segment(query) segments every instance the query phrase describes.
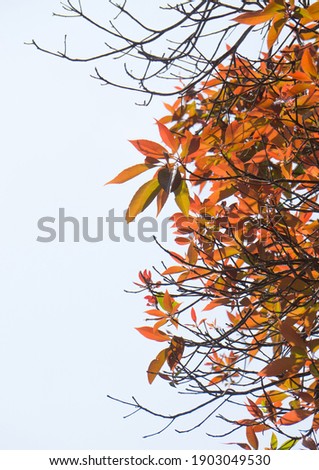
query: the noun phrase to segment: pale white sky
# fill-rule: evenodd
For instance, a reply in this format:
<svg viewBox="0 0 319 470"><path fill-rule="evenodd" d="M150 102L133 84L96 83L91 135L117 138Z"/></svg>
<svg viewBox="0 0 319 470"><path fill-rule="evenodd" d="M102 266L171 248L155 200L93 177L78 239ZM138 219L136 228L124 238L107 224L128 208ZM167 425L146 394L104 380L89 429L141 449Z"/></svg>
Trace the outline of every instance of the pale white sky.
<svg viewBox="0 0 319 470"><path fill-rule="evenodd" d="M233 437L215 441L206 436L205 432L215 433L223 429L219 420L211 422L190 434L176 434L173 427L159 436L144 440L142 436L160 429L164 422L140 412L127 420L122 418L130 409L107 399L107 393L127 401L133 395L144 405L160 411L174 412L194 405L195 398L178 395L177 391L157 379L150 387L145 372L150 361L162 346L146 340L135 331L133 327L144 325L144 297L125 294L122 290L132 288L138 271L153 264L158 266L165 257L154 244L137 241L114 243L107 238L101 243L73 242L69 237L66 242L38 243L37 220L45 216L57 217L60 206L65 208L66 214L77 218L88 217L92 224L92 232L97 217L105 217L112 208L120 215L140 182L135 181L124 186L102 186L122 169L141 160L127 139L146 138L158 140L153 118L163 116L164 109L159 100L147 108L135 107L133 95L101 86L89 77L93 66L72 64L40 53L23 43L34 38L44 45L57 49L61 46L64 33L81 33L84 51L94 47L89 31L78 30L74 23L51 17L51 11L60 9L58 0L1 0L0 31L1 81L1 154L0 191L1 195L0 268L1 285L0 308L0 448L6 449L222 449L222 442L234 441ZM194 421L188 419L180 423L179 428L190 426ZM105 2L94 0L96 7ZM142 7L146 2L138 0Z"/></svg>

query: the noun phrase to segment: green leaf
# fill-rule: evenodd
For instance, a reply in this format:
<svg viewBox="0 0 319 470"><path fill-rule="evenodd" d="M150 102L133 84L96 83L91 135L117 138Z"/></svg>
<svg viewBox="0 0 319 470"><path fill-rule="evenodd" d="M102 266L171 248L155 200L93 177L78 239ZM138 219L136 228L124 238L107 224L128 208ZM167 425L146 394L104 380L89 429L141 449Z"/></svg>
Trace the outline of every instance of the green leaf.
<svg viewBox="0 0 319 470"><path fill-rule="evenodd" d="M271 448L272 450L276 450L278 445L278 441L276 436L275 433L272 433L271 440Z"/></svg>
<svg viewBox="0 0 319 470"><path fill-rule="evenodd" d="M294 439L290 439L286 441L280 446L278 450L290 450L293 446L294 448L295 444L300 440L296 438Z"/></svg>

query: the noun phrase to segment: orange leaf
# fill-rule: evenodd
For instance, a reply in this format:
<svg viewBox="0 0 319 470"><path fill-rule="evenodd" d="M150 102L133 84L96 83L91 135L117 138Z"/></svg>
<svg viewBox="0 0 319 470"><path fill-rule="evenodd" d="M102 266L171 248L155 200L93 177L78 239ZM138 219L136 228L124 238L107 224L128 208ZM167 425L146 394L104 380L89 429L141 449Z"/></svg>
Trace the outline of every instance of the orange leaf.
<svg viewBox="0 0 319 470"><path fill-rule="evenodd" d="M239 143L244 143L247 138L254 129L254 127L252 123L247 121L241 122L239 122L235 120L235 121L231 122L228 126L225 133L225 144L228 145Z"/></svg>
<svg viewBox="0 0 319 470"><path fill-rule="evenodd" d="M248 410L251 415L257 418L259 418L263 417L263 413L262 412L259 408L253 401L248 398L247 397L248 403L246 406Z"/></svg>
<svg viewBox="0 0 319 470"><path fill-rule="evenodd" d="M258 375L261 376L276 376L281 374L285 372L291 368L295 363L295 359L291 357L287 358L281 358L276 360L272 362L260 371Z"/></svg>
<svg viewBox="0 0 319 470"><path fill-rule="evenodd" d="M138 332L147 338L153 340L160 342L166 341L170 340L170 337L166 334L160 330L154 331L155 330L151 327L145 327L147 326L143 327L135 328Z"/></svg>
<svg viewBox="0 0 319 470"><path fill-rule="evenodd" d="M129 205L128 209L126 213L126 221L129 222L133 221L137 215L145 209L152 201L156 196L160 190L160 186L156 177L141 186L135 194L132 199Z"/></svg>
<svg viewBox="0 0 319 470"><path fill-rule="evenodd" d="M204 311L211 310L216 307L219 306L223 305L225 306L229 304L229 299L224 297L222 298L217 298L208 303L203 310Z"/></svg>
<svg viewBox="0 0 319 470"><path fill-rule="evenodd" d="M283 321L279 327L279 329L281 333L291 346L296 346L300 348L304 349L306 348L306 344L305 342L298 333L292 326L291 323L295 321L290 318L289 318L284 321Z"/></svg>
<svg viewBox="0 0 319 470"><path fill-rule="evenodd" d="M235 255L239 253L239 252L238 248L229 246L230 247L221 248L217 250L214 251L213 256L214 261L219 261L223 259L228 258Z"/></svg>
<svg viewBox="0 0 319 470"><path fill-rule="evenodd" d="M286 10L283 6L271 1L264 10L245 13L240 15L233 20L235 21L250 25L256 25L267 21L273 18L275 13L282 10Z"/></svg>
<svg viewBox="0 0 319 470"><path fill-rule="evenodd" d="M187 251L187 258L186 258L188 262L189 263L194 266L196 264L198 257L198 252L195 247L194 243L191 242Z"/></svg>
<svg viewBox="0 0 319 470"><path fill-rule="evenodd" d="M146 312L144 313L146 313L153 316L160 317L160 318L167 317L167 315L163 312L161 310L155 309L149 309L151 310L146 310Z"/></svg>
<svg viewBox="0 0 319 470"><path fill-rule="evenodd" d="M210 380L209 385L212 385L217 384L224 380L225 380L225 375L218 375L216 376L215 376Z"/></svg>
<svg viewBox="0 0 319 470"><path fill-rule="evenodd" d="M172 313L173 309L173 305L174 301L167 290L166 289L163 299L163 306L165 310L169 313Z"/></svg>
<svg viewBox="0 0 319 470"><path fill-rule="evenodd" d="M167 200L169 195L164 189L160 189L160 190L157 196L157 216L160 213Z"/></svg>
<svg viewBox="0 0 319 470"><path fill-rule="evenodd" d="M167 323L168 322L168 318L166 315L163 319L163 316L162 319L158 320L153 326L153 332L156 334L160 327L161 327Z"/></svg>
<svg viewBox="0 0 319 470"><path fill-rule="evenodd" d="M246 429L246 436L249 443L252 447L253 449L257 450L259 445L257 437L255 432L252 426L247 426Z"/></svg>
<svg viewBox="0 0 319 470"><path fill-rule="evenodd" d="M312 428L315 432L316 431L319 429L319 413L318 413L316 414L315 415L313 419Z"/></svg>
<svg viewBox="0 0 319 470"><path fill-rule="evenodd" d="M304 50L301 61L301 66L304 72L308 74L311 78L316 79L318 74L317 69L313 61L309 48L308 48Z"/></svg>
<svg viewBox="0 0 319 470"><path fill-rule="evenodd" d="M268 49L272 49L271 48L279 36L281 31L286 23L286 19L283 12L276 15L273 20L267 36L267 45Z"/></svg>
<svg viewBox="0 0 319 470"><path fill-rule="evenodd" d="M319 20L319 3L317 2L315 2L307 8L307 11L310 15L313 20Z"/></svg>
<svg viewBox="0 0 319 470"><path fill-rule="evenodd" d="M143 139L139 139L141 140L130 140L129 142L133 144L137 150L139 150L143 155L157 159L160 158L166 158L165 155L167 154L167 150L161 145L155 142Z"/></svg>
<svg viewBox="0 0 319 470"><path fill-rule="evenodd" d="M173 266L168 268L161 274L165 275L170 274L174 274L184 272L186 269L183 267L177 266ZM188 241L189 243L189 240Z"/></svg>
<svg viewBox="0 0 319 470"><path fill-rule="evenodd" d="M156 122L158 126L161 137L163 141L172 151L174 153L176 152L179 146L179 141L177 137L163 124L159 121L156 121Z"/></svg>
<svg viewBox="0 0 319 470"><path fill-rule="evenodd" d="M138 164L124 170L118 174L115 178L105 184L105 185L112 184L120 184L127 181L144 172L149 169L154 167L154 165L148 164Z"/></svg>
<svg viewBox="0 0 319 470"><path fill-rule="evenodd" d="M165 362L167 358L167 356L169 349L167 348L160 352L154 360L152 360L147 370L148 380L150 384L152 383L158 374Z"/></svg>
<svg viewBox="0 0 319 470"><path fill-rule="evenodd" d="M279 419L278 423L281 425L292 425L301 421L305 419L311 415L312 411L300 409L296 409L298 410L293 410L286 413Z"/></svg>

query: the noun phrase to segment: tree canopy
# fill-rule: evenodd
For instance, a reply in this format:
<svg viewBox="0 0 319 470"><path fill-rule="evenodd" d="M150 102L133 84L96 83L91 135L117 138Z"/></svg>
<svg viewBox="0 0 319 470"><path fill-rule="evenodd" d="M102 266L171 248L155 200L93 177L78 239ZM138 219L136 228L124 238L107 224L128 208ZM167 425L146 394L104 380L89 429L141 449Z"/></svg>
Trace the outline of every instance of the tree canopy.
<svg viewBox="0 0 319 470"><path fill-rule="evenodd" d="M168 8L168 17L173 11L182 17L161 30L146 26L130 16L125 4L118 7L120 15L127 15L144 30L144 36L137 42L114 29L124 44L98 57L126 54L146 64L143 74L138 77L128 71L128 78L133 81L137 78L137 88L150 96L177 94L176 100L166 104L167 114L157 121L159 142L142 139L131 142L144 160L123 171L108 183L123 183L143 173L150 175L134 195L128 207L126 218L130 223L152 202L160 213L169 198L175 198L177 212L170 214L175 234L176 251L166 250L172 262L162 270L140 272L137 284L146 295L148 324L137 329L145 338L165 344L150 363L147 373L149 384L160 378L180 389L203 397L202 404L184 412L190 414L205 406L209 418L218 411L221 418L229 424L229 434L239 428L245 429L247 441L236 443L246 449L258 449L260 433L269 435L268 449L290 449L298 442L307 449L318 450L317 432L319 428L319 260L319 203L319 58L318 49L319 1L272 0L245 2L201 1L185 1ZM151 54L147 46L176 30L176 40L170 43L168 51ZM154 88L151 84L164 78L175 79L176 89ZM242 413L242 419L233 419L226 414L228 403L236 404ZM250 38L259 38L260 48L250 56L247 52ZM65 8L86 20L81 6L77 9L68 1ZM184 413L166 417L172 423ZM98 77L105 83L110 82L96 71ZM186 41L180 32L187 31Z"/></svg>

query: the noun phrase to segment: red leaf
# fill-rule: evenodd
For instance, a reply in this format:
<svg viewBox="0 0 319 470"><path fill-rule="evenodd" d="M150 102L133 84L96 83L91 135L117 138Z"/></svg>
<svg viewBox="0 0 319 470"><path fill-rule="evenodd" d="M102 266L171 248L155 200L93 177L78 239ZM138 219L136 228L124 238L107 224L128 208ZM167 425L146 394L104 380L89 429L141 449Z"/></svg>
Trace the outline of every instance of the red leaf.
<svg viewBox="0 0 319 470"><path fill-rule="evenodd" d="M192 306L191 313L191 317L194 322L197 323L197 318L196 313L194 308Z"/></svg>

